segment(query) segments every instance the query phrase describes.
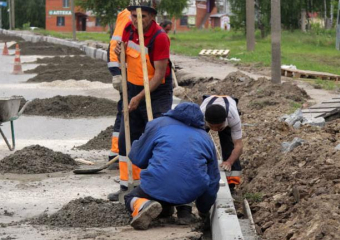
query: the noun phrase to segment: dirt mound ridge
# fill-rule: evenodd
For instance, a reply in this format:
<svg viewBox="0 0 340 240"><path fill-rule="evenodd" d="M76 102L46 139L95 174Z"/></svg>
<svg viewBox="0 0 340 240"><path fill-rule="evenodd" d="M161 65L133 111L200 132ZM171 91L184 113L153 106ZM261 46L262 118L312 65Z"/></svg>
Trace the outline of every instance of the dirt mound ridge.
<svg viewBox="0 0 340 240"><path fill-rule="evenodd" d="M85 53L79 49L71 47L56 44L45 42L38 42L36 43L27 41L21 41L23 42L19 42L20 52L21 55L51 55L49 56L58 55L84 55ZM14 45L9 48L11 49L15 49L15 45Z"/></svg>
<svg viewBox="0 0 340 240"><path fill-rule="evenodd" d="M129 214L126 210L124 205L110 202L100 199L95 199L91 197L86 197L73 200L67 204L62 207L59 211L49 216L45 214L30 221L33 224L46 225L62 227L98 227L102 228L107 227L117 227L122 226L129 225L130 219Z"/></svg>
<svg viewBox="0 0 340 240"><path fill-rule="evenodd" d="M111 125L104 130L100 132L97 136L90 140L85 144L78 147L77 148L77 149L86 150L102 150L104 149L109 150L111 147L111 140L113 129L113 128Z"/></svg>
<svg viewBox="0 0 340 240"><path fill-rule="evenodd" d="M25 41L20 37L12 36L10 35L0 34L0 42L5 42L16 41L16 42Z"/></svg>
<svg viewBox="0 0 340 240"><path fill-rule="evenodd" d="M108 99L98 98L87 96L54 96L56 97L45 99L35 99L30 102L27 106L24 112L25 115L32 115L49 116L66 118L87 117L112 116L116 114L117 110L117 103Z"/></svg>
<svg viewBox="0 0 340 240"><path fill-rule="evenodd" d="M75 169L77 164L69 155L58 152L54 152L53 150L43 147L39 145L32 145L19 150L12 154L4 158L0 162L0 172L3 173L33 174L44 173L49 173L63 171L69 171Z"/></svg>
<svg viewBox="0 0 340 240"><path fill-rule="evenodd" d="M25 73L34 73L39 75L29 79L27 82L51 82L57 80L70 80L68 79L80 80L97 81L105 83L111 83L112 77L109 71L105 62L101 60L97 59L93 59L89 57L85 56L76 56L72 57L62 57L48 58L39 60L39 63L47 63L47 65L39 66L32 70L25 71Z"/></svg>

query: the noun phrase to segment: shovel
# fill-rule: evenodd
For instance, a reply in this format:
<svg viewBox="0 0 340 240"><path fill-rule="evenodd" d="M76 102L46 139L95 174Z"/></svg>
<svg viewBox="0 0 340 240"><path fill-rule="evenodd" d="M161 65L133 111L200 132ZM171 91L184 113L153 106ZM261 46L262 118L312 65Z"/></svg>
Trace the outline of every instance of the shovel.
<svg viewBox="0 0 340 240"><path fill-rule="evenodd" d="M109 167L112 164L118 160L118 156L117 156L111 160L107 163L101 167L97 168L81 169L77 169L73 171L73 173L78 174L92 174L100 172L100 171L105 169Z"/></svg>

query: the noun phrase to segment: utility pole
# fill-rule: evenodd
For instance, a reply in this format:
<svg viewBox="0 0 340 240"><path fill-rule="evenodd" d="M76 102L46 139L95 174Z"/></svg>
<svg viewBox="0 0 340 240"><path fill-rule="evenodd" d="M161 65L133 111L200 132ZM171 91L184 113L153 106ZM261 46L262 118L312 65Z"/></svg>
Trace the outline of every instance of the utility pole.
<svg viewBox="0 0 340 240"><path fill-rule="evenodd" d="M15 30L15 1L14 0L10 0L12 1L11 4L11 9L12 15L11 13L12 19L12 29Z"/></svg>
<svg viewBox="0 0 340 240"><path fill-rule="evenodd" d="M255 49L255 8L254 10L255 6L254 0L246 0L246 28L247 46L247 50L250 51L254 51Z"/></svg>
<svg viewBox="0 0 340 240"><path fill-rule="evenodd" d="M272 83L279 84L281 83L281 11L280 0L271 0L271 31L272 53L272 60L271 69Z"/></svg>
<svg viewBox="0 0 340 240"><path fill-rule="evenodd" d="M340 50L340 0L339 1L338 7L337 18L337 30L336 45L336 49L339 50Z"/></svg>
<svg viewBox="0 0 340 240"><path fill-rule="evenodd" d="M71 4L72 20L72 27L73 37L73 41L76 41L76 30L75 15L75 6L74 1L76 0L71 0Z"/></svg>
<svg viewBox="0 0 340 240"><path fill-rule="evenodd" d="M11 15L12 9L11 4L11 0L8 0L8 8L9 22L9 29L12 30L12 13Z"/></svg>

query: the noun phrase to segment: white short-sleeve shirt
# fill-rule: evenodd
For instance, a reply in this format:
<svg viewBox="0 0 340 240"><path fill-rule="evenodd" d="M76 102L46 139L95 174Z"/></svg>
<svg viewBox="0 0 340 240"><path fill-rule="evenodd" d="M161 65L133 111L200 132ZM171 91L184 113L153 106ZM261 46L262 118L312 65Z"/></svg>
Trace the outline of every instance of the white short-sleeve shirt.
<svg viewBox="0 0 340 240"><path fill-rule="evenodd" d="M242 138L241 120L237 109L236 101L232 98L228 96L209 96L209 97L205 99L202 103L200 107L203 114L204 116L205 114L206 108L208 104L212 99L212 98L217 97L216 100L211 104L216 104L220 105L226 109L226 104L223 98L227 98L227 99L229 103L229 108L228 115L226 119L226 128L228 125L231 129L231 136L233 140L237 140Z"/></svg>

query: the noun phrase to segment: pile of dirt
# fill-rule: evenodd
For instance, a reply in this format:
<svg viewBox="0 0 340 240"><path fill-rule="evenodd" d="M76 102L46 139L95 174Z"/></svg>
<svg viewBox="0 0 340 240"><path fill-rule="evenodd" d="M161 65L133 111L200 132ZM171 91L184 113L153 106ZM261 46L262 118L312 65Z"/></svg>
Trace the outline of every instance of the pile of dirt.
<svg viewBox="0 0 340 240"><path fill-rule="evenodd" d="M49 116L66 118L87 117L112 116L117 113L117 103L108 99L98 98L87 96L74 96L56 96L52 98L44 99L34 99L29 103L24 111L25 115L32 115Z"/></svg>
<svg viewBox="0 0 340 240"><path fill-rule="evenodd" d="M121 204L117 204L107 201L100 199L95 199L91 197L86 197L73 200L67 204L62 207L59 211L49 216L46 213L30 221L32 224L45 225L55 226L62 227L81 227L85 228L94 227L98 227L102 228L109 227L116 227L129 225L131 219L130 214L127 210L126 212L125 206Z"/></svg>
<svg viewBox="0 0 340 240"><path fill-rule="evenodd" d="M85 79L92 82L97 81L105 83L111 83L112 77L107 67L107 65L104 61L97 59L93 59L89 57L85 56L76 56L72 57L66 56L68 57L60 57L39 59L37 63L45 63L48 65L42 65L32 70L25 71L25 73L30 73L39 74L36 76L30 79L26 82L51 82L57 80L67 80L71 79L78 80L83 80Z"/></svg>
<svg viewBox="0 0 340 240"><path fill-rule="evenodd" d="M78 149L90 151L88 150L102 150L104 149L109 150L111 147L111 140L113 129L113 128L111 125L104 130L100 132L97 136L90 140L85 144L78 147L76 148Z"/></svg>
<svg viewBox="0 0 340 240"><path fill-rule="evenodd" d="M63 171L67 171L74 170L77 164L69 155L58 152L54 152L53 150L43 147L39 145L31 145L33 146L26 147L21 150L16 151L15 153L8 156L4 158L0 161L0 172L3 173L31 174L45 173L49 173Z"/></svg>
<svg viewBox="0 0 340 240"><path fill-rule="evenodd" d="M84 55L85 53L79 49L71 47L56 44L45 42L36 42L38 43L22 41L20 43L19 41L20 54L23 55L45 55L49 56L62 55ZM9 49L15 49L16 45L12 45Z"/></svg>
<svg viewBox="0 0 340 240"><path fill-rule="evenodd" d="M7 42L14 41L18 42L25 41L20 37L12 36L3 34L0 34L0 42Z"/></svg>
<svg viewBox="0 0 340 240"><path fill-rule="evenodd" d="M242 185L237 188L239 195L248 199L257 228L263 239L277 240L286 239L294 240L301 239L336 239L340 232L338 225L340 221L340 213L338 195L340 191L340 152L334 148L340 144L340 120L329 122L324 129L306 125L296 129L279 120L279 117L293 112L298 106L302 106L309 98L305 91L300 89L294 84L287 82L277 85L271 83L268 79L262 78L255 80L239 72L228 75L224 80L212 79L202 79L198 81L185 80L185 84L191 89L186 92L186 99L201 103L203 94L230 95L239 98L239 107L242 113L244 151L241 158L243 169ZM292 142L294 138L304 139L304 143L287 153L282 151L282 142Z"/></svg>

